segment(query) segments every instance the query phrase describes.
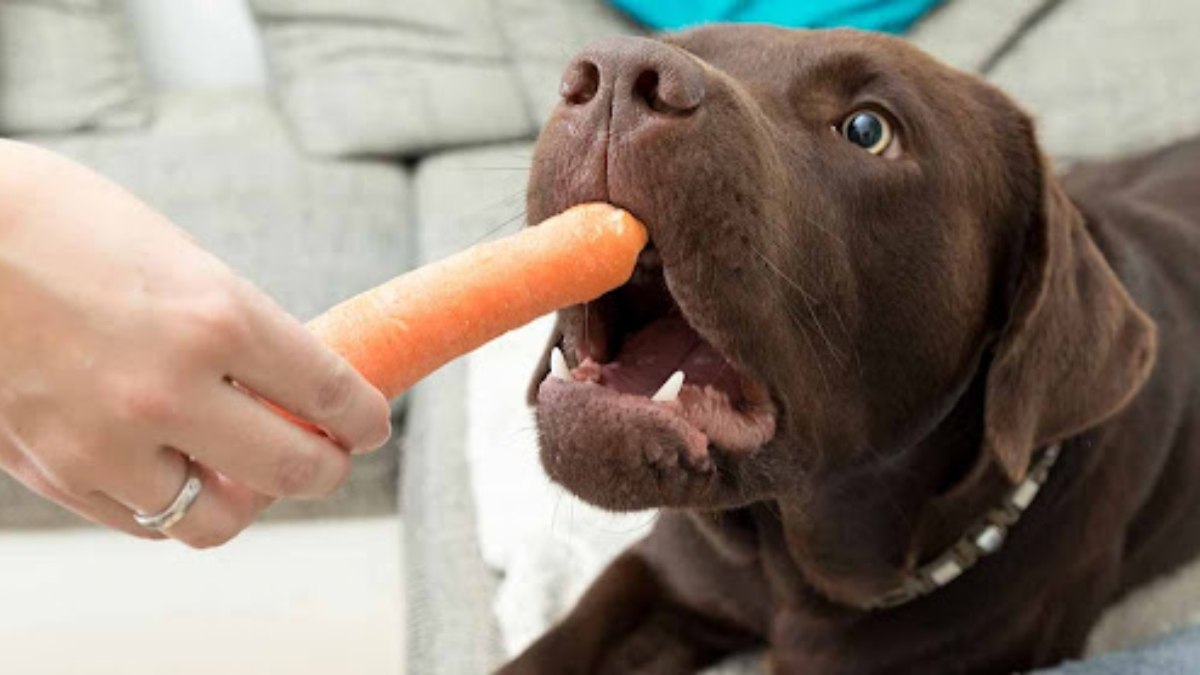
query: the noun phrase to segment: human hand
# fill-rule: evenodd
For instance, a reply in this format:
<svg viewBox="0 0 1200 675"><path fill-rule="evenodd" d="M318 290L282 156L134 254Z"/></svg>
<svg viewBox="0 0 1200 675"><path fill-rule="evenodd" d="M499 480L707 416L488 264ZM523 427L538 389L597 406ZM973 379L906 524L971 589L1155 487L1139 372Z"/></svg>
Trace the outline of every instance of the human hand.
<svg viewBox="0 0 1200 675"><path fill-rule="evenodd" d="M133 513L155 514L167 507L185 484L191 455L203 488L191 510L165 534L198 548L222 544L244 529L273 498L326 495L346 480L349 454L379 447L390 434L388 402L343 360L319 344L301 324L142 202L85 168L28 144L0 141L0 466L33 490L94 521L139 536L163 536L134 524ZM300 429L233 385L232 381L326 431L329 438Z"/></svg>

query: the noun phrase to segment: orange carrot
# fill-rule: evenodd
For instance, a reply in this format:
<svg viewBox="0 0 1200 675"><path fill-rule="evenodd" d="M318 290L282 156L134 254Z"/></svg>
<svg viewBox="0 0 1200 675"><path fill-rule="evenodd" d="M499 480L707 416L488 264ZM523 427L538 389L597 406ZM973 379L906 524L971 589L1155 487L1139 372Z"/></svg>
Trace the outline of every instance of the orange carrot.
<svg viewBox="0 0 1200 675"><path fill-rule="evenodd" d="M487 342L556 309L594 299L628 281L647 238L645 227L628 213L604 203L578 205L533 227L492 242L485 243L416 269L341 303L308 324L322 342L347 360L390 400L452 359L472 351Z"/></svg>

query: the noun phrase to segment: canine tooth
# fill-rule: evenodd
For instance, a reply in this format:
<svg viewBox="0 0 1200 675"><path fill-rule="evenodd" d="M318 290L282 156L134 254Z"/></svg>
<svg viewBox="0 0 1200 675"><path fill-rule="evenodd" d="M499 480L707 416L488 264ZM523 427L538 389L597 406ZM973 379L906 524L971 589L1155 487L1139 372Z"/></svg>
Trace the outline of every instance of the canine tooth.
<svg viewBox="0 0 1200 675"><path fill-rule="evenodd" d="M556 347L552 349L550 356L550 363L551 375L559 379L567 380L571 380L571 373L562 351Z"/></svg>
<svg viewBox="0 0 1200 675"><path fill-rule="evenodd" d="M675 371L651 398L652 401L659 402L668 402L675 401L684 383L685 376L682 371Z"/></svg>

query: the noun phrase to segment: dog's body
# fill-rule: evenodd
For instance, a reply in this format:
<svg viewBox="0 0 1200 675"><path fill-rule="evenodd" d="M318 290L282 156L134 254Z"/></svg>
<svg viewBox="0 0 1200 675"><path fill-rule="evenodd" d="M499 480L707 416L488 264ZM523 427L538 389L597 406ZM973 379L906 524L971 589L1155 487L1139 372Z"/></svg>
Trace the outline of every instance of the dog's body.
<svg viewBox="0 0 1200 675"><path fill-rule="evenodd" d="M607 43L584 53L564 82L565 103L542 136L530 191L530 220L590 198L614 201L646 220L657 254L628 289L597 305L564 311L555 340L577 363L571 381L543 381L537 401L544 462L550 475L584 498L610 508L666 507L652 533L607 569L568 618L504 670L513 673L686 673L745 648L766 647L776 673L1008 673L1077 656L1101 611L1124 592L1200 555L1200 290L1200 140L1127 161L1080 167L1059 182L1044 169L1026 118L992 89L889 40L850 33L800 34L761 28L714 28L657 41ZM1041 492L998 551L941 588L892 609L873 606L917 567L951 546L1027 472L1041 449L1058 442L1063 450ZM642 368L661 381L653 356L670 346L679 314L740 378L734 385L696 365L694 350L676 359L702 383L662 412L630 378ZM896 144L871 156L822 128L864 105L886 109L898 134ZM728 407L700 414L701 388Z"/></svg>

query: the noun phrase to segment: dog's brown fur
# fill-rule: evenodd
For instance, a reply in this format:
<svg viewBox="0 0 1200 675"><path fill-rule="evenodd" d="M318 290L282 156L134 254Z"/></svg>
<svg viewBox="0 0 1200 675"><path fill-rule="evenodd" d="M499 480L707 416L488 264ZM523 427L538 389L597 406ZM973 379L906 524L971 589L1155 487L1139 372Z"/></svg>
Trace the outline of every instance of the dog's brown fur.
<svg viewBox="0 0 1200 675"><path fill-rule="evenodd" d="M739 650L765 645L776 673L1011 673L1078 655L1098 614L1119 595L1200 553L1200 280L1200 142L1192 141L1124 162L1084 167L1059 180L1046 167L1028 117L996 89L891 38L848 31L812 32L721 25L652 40L624 39L598 43L579 56L600 72L596 96L560 105L540 138L529 193L531 223L584 200L612 201L644 219L663 261L667 284L689 322L745 373L767 386L778 411L778 433L766 446L746 454L711 448L711 463L649 464L647 457L683 453L679 440L648 421L591 419L567 406L539 412L543 459L550 476L587 500L612 509L665 507L653 532L608 568L567 619L504 669L506 673L685 673ZM1048 483L1003 549L943 589L897 609L863 609L907 572L950 545L1026 471L1037 450L1061 440L1064 452ZM846 114L865 105L884 109L895 119L902 150L894 159L870 155L833 131ZM655 110L638 93L638 75L655 69L666 98L703 100L686 115ZM580 308L563 311L556 343L580 341Z"/></svg>

